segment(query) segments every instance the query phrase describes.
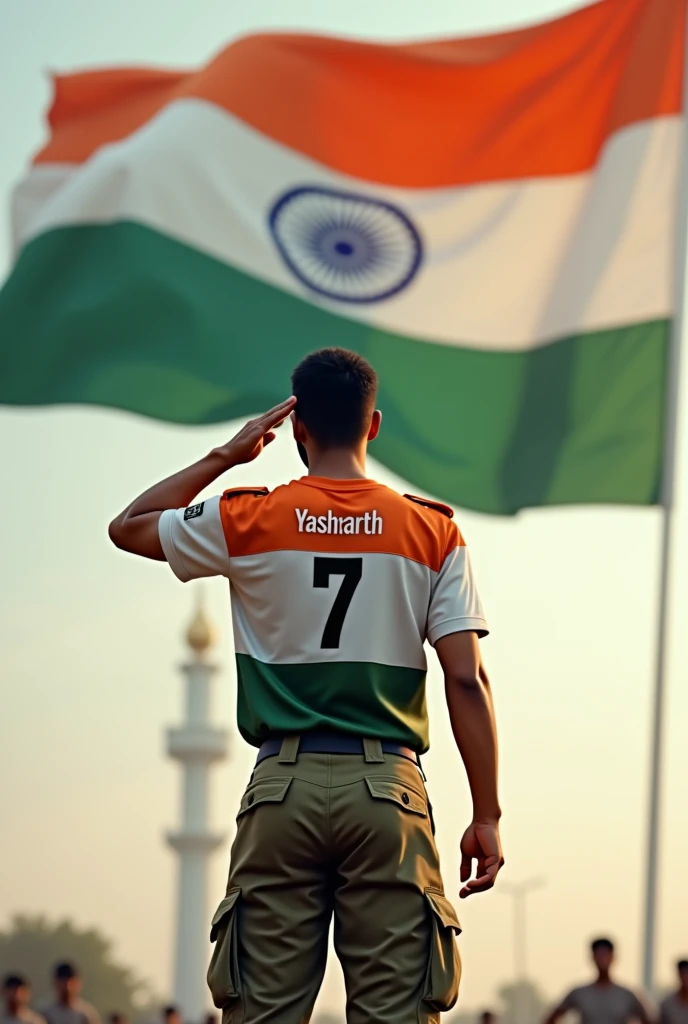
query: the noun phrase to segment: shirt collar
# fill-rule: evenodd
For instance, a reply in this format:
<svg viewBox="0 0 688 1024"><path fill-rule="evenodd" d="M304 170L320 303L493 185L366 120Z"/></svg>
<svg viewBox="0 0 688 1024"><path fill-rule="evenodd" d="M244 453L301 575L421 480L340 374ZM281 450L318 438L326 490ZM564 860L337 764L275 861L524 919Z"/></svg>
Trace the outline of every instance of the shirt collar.
<svg viewBox="0 0 688 1024"><path fill-rule="evenodd" d="M378 488L382 485L369 478L339 479L315 476L316 475L307 475L300 478L298 482L304 485L313 487L319 489L331 491L349 491Z"/></svg>

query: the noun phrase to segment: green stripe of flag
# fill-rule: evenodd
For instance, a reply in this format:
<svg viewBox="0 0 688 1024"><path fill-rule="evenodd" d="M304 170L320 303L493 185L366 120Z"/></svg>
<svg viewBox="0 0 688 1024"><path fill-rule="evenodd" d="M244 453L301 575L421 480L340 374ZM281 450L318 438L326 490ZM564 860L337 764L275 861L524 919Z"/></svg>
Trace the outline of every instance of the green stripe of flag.
<svg viewBox="0 0 688 1024"><path fill-rule="evenodd" d="M325 345L339 345L359 351L373 362L380 374L383 430L370 453L421 491L478 511L507 514L528 506L574 503L650 504L657 501L660 468L663 395L670 320L658 320L565 338L528 352L492 352L438 344L393 334L343 317L273 287L139 224L125 223L57 229L35 239L24 250L0 297L0 401L10 404L85 403L112 406L179 423L212 423L251 414L275 403L288 392L290 371L304 353Z"/></svg>

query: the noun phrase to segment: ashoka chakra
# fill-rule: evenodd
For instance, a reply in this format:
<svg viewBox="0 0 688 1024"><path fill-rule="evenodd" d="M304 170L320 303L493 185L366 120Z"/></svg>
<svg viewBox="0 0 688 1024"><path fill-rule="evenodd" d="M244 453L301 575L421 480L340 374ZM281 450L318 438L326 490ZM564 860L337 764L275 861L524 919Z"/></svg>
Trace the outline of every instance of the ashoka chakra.
<svg viewBox="0 0 688 1024"><path fill-rule="evenodd" d="M283 260L292 273L310 289L331 299L361 303L380 301L396 294L406 287L416 275L422 259L422 243L418 232L407 215L393 204L359 195L320 187L300 187L288 191L276 201L269 214L270 230Z"/></svg>

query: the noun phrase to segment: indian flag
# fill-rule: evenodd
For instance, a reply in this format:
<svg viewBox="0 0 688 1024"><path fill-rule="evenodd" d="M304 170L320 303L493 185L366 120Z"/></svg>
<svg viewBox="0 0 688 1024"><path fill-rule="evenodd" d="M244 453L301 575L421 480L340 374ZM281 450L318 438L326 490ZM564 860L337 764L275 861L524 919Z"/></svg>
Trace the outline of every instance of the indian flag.
<svg viewBox="0 0 688 1024"><path fill-rule="evenodd" d="M0 400L14 404L83 403L112 406L179 423L210 423L254 413L285 397L290 370L304 353L325 345L341 345L366 355L380 372L384 427L371 453L426 493L478 510L508 514L526 506L571 503L652 503L658 500L669 329L676 304L675 263L686 0L606 0L554 21L500 34L396 46L287 33L240 38L198 72L125 68L57 77L48 140L13 197L17 261L0 297Z"/></svg>

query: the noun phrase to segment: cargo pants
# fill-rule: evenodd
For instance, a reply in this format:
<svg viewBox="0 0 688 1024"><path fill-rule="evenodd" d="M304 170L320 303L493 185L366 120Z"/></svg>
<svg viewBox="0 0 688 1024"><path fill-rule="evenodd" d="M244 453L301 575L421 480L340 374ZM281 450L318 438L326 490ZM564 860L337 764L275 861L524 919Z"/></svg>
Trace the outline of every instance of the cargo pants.
<svg viewBox="0 0 688 1024"><path fill-rule="evenodd" d="M240 804L226 895L214 916L210 933L214 948L207 978L215 1005L223 1010L223 1024L301 1024L309 1021L325 970L330 924L334 916L334 946L343 969L347 998L347 1024L438 1024L440 1012L451 1008L457 1000L461 969L455 935L461 930L454 909L444 893L427 794L418 767L404 756L383 754L378 741L365 741L365 755L297 753L298 737L284 741L280 756L265 759L255 769Z"/></svg>

